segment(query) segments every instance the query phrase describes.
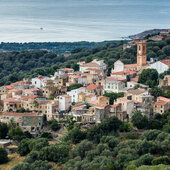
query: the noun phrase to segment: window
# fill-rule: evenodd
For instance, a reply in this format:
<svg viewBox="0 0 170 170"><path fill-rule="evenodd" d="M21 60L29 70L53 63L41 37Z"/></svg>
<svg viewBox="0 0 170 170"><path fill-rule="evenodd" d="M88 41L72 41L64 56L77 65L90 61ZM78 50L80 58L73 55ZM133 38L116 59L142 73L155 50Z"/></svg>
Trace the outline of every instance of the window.
<svg viewBox="0 0 170 170"><path fill-rule="evenodd" d="M140 52L141 48L139 45L139 50Z"/></svg>

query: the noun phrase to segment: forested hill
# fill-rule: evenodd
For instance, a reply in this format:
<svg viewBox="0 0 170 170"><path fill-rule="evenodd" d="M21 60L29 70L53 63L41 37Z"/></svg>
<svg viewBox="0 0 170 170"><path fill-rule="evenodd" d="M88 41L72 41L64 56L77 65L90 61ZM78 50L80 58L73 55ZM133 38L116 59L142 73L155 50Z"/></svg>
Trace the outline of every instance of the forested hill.
<svg viewBox="0 0 170 170"><path fill-rule="evenodd" d="M119 41L111 41L95 42L91 42L84 41L80 42L38 42L20 43L5 43L3 41L0 45L0 51L15 51L32 50L46 50L51 51L55 53L62 53L67 54L71 52L73 50L79 48L83 48L83 47L91 49L96 46L100 46L101 47L107 44L108 43L116 43Z"/></svg>
<svg viewBox="0 0 170 170"><path fill-rule="evenodd" d="M21 80L25 77L30 77L30 78L34 77L38 75L49 75L54 74L57 68L66 67L71 67L75 68L75 64L79 61L84 61L89 62L95 58L104 60L108 66L109 72L113 66L114 62L119 59L126 64L132 63L136 63L136 45L130 48L123 51L122 44L123 46L123 41L114 44L113 43L109 43L102 47L98 46L91 49L87 48L80 48L73 50L71 55L69 57L65 57L62 55L58 55L55 53L40 50L28 51L14 52L0 53L0 86ZM147 55L148 61L152 57L158 57L159 60L163 59L170 58L170 38L165 40L157 42L153 42L151 41L147 43Z"/></svg>

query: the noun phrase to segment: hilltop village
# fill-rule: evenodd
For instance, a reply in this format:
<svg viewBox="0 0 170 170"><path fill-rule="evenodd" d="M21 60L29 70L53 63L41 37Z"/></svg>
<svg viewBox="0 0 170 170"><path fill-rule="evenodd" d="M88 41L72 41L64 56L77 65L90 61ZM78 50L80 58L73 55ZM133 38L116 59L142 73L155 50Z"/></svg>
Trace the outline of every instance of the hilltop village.
<svg viewBox="0 0 170 170"><path fill-rule="evenodd" d="M170 59L166 59L158 61L152 58L150 62L147 61L147 52L146 39L144 40L139 40L131 41L122 48L129 48L135 44L137 45L137 64L125 64L118 59L114 64L114 69L111 70L110 76L107 76L107 66L104 61L95 59L87 64L83 61L76 63L79 67L79 71L75 71L71 68L63 68L56 70L55 74L50 77L44 76L40 76L30 79L24 79L21 81L0 87L0 93L1 97L0 104L0 122L9 123L13 119L17 125L21 127L23 131L28 131L35 136L43 132L43 117L46 117L47 121L53 120L62 121L66 120L71 117L78 123L86 125L90 124L99 123L104 119L114 116L123 121L130 122L132 116L135 111L139 111L150 119L156 113L163 113L170 110L170 99L160 96L156 98L151 95L149 86L139 83L139 76L143 70L150 68L151 69L156 69L159 74L160 74L168 70L170 66ZM170 75L166 75L164 78L159 80L159 86L162 87L170 86ZM160 41L163 37L163 35L157 35L149 38L155 41ZM109 93L114 93L119 95L113 100L109 97Z"/></svg>

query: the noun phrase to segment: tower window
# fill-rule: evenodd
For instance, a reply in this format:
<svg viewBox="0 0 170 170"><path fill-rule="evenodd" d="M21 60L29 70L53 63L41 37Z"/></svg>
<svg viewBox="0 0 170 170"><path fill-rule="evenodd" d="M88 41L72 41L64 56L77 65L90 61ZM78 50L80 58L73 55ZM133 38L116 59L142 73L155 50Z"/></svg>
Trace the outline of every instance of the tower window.
<svg viewBox="0 0 170 170"><path fill-rule="evenodd" d="M139 46L139 52L141 50L141 46Z"/></svg>

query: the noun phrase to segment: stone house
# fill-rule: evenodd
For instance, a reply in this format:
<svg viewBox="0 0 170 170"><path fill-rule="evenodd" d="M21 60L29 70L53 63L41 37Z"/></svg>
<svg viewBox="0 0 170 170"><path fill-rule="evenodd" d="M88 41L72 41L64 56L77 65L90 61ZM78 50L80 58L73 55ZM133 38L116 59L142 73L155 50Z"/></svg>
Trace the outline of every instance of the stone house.
<svg viewBox="0 0 170 170"><path fill-rule="evenodd" d="M170 111L170 99L163 97L159 96L161 97L158 97L156 102L154 102L153 107L154 113L157 113L162 114L166 111Z"/></svg>

